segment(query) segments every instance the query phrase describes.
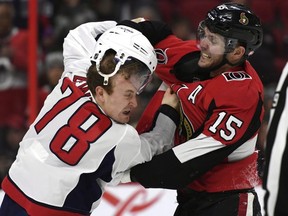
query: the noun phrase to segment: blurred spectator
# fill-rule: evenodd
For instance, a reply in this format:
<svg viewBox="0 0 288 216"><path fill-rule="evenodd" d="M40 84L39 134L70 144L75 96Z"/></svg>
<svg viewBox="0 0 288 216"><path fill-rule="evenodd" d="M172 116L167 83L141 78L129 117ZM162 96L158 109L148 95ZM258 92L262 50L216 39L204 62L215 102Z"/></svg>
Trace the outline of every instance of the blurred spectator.
<svg viewBox="0 0 288 216"><path fill-rule="evenodd" d="M46 90L50 93L52 90L57 84L64 70L63 56L62 52L51 52L46 55L44 63L44 73L43 73L45 81L45 85L44 86Z"/></svg>
<svg viewBox="0 0 288 216"><path fill-rule="evenodd" d="M13 114L12 115L8 117L6 123L4 131L5 131L4 142L3 144L2 142L3 148L2 146L3 150L2 152L4 152L12 157L15 158L16 155L19 147L19 144L27 130L27 123L26 119L23 115Z"/></svg>
<svg viewBox="0 0 288 216"><path fill-rule="evenodd" d="M275 68L275 61L276 55L275 50L276 52L275 46L276 46L271 32L269 28L264 28L264 36L262 45L259 49L259 51L252 55L249 61L250 61L258 73L261 80L262 81L264 86L272 83L277 83L277 82L279 78L279 74Z"/></svg>
<svg viewBox="0 0 288 216"><path fill-rule="evenodd" d="M51 48L46 52L57 51L61 51L64 39L70 30L83 23L92 21L96 21L97 17L95 11L89 8L87 1L75 0L62 0L58 2L58 8L55 9L55 17L53 21L53 31L52 35L50 39L54 39L49 43L53 46L48 47Z"/></svg>
<svg viewBox="0 0 288 216"><path fill-rule="evenodd" d="M13 161L15 160L16 156L19 146L19 144L27 130L27 124L26 120L22 115L14 114L7 118L5 126L2 128L3 132L3 140L1 140L0 147L0 181L1 183L3 178L4 178L8 171Z"/></svg>
<svg viewBox="0 0 288 216"><path fill-rule="evenodd" d="M6 126L10 115L18 114L19 116L24 115L26 111L27 97L26 87L27 85L27 64L28 60L27 56L28 50L28 34L27 30L18 28L14 23L15 11L13 1L0 1L0 101L2 106L0 106L0 123L1 137L0 142L2 146L7 137Z"/></svg>
<svg viewBox="0 0 288 216"><path fill-rule="evenodd" d="M126 6L127 1L121 0L90 0L90 4L92 9L97 16L97 20L99 21L110 20L118 20L120 16L122 8L125 4Z"/></svg>
<svg viewBox="0 0 288 216"><path fill-rule="evenodd" d="M38 34L39 44L39 48L43 53L44 56L51 48L52 47L54 47L54 33L53 18L55 15L55 3L51 0L39 0L38 3L38 23L39 29L38 27L39 36Z"/></svg>
<svg viewBox="0 0 288 216"><path fill-rule="evenodd" d="M177 17L173 17L171 24L171 27L174 34L175 35L179 38L183 40L188 40L195 39L196 37L195 32L192 31L192 25L189 19L179 16L175 16Z"/></svg>
<svg viewBox="0 0 288 216"><path fill-rule="evenodd" d="M44 66L43 70L42 77L40 77L40 82L39 101L39 108L41 109L47 96L53 89L57 84L64 70L63 56L62 52L51 52L46 55L44 62Z"/></svg>
<svg viewBox="0 0 288 216"><path fill-rule="evenodd" d="M139 0L137 1L127 0L123 3L122 1L121 4L121 13L119 19L121 20L139 18L137 17L142 17L146 19L155 20L161 20L161 16L159 10L155 1L147 0Z"/></svg>
<svg viewBox="0 0 288 216"><path fill-rule="evenodd" d="M142 5L134 6L135 8L132 7L131 10L131 18L144 17L142 18L153 20L161 20L159 13L157 9L154 5L148 4L144 4Z"/></svg>
<svg viewBox="0 0 288 216"><path fill-rule="evenodd" d="M14 15L15 11L13 5L10 3L4 2L0 2L0 78L0 88L18 87L26 85L27 59L28 47L28 33L26 30L17 28L13 23Z"/></svg>

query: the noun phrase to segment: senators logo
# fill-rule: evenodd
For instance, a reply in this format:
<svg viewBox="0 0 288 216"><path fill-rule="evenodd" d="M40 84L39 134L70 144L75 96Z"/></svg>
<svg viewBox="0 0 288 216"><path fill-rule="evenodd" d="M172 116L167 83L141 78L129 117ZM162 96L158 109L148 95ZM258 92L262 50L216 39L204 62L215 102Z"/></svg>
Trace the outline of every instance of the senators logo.
<svg viewBox="0 0 288 216"><path fill-rule="evenodd" d="M249 20L243 11L240 15L240 17L239 22L244 25L248 25L249 21Z"/></svg>
<svg viewBox="0 0 288 216"><path fill-rule="evenodd" d="M183 111L181 111L180 114L180 123L179 134L185 139L180 142L184 142L190 139L191 139L194 130L192 125L187 117Z"/></svg>

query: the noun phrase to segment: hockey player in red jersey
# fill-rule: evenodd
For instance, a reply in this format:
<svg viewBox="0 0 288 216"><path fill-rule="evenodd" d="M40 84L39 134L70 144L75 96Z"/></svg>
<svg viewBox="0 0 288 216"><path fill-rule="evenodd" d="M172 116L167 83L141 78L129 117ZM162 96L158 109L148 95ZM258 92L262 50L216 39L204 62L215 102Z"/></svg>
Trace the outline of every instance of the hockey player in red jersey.
<svg viewBox="0 0 288 216"><path fill-rule="evenodd" d="M192 41L183 41L174 36L168 26L158 21L144 21L139 23L126 21L120 23L138 29L147 37L154 46L158 55L157 75L177 93L181 103L182 116L180 125L176 132L175 147L163 154L156 156L151 161L131 168L131 178L148 188L153 187L162 187L177 189L177 199L179 204L174 215L179 216L218 216L261 215L261 208L254 188L259 182L257 171L257 158L256 141L264 112L263 105L263 86L256 72L247 60L262 43L263 34L260 21L256 15L243 5L232 3L226 3L213 8L199 25L198 32L198 40ZM140 133L150 129L155 110L159 107L163 92L158 91L151 101L138 124L137 128ZM178 185L174 184L171 180L171 175L178 179ZM163 177L163 173L168 173L170 169L170 173ZM162 169L164 162L166 169ZM183 177L179 181L179 176Z"/></svg>

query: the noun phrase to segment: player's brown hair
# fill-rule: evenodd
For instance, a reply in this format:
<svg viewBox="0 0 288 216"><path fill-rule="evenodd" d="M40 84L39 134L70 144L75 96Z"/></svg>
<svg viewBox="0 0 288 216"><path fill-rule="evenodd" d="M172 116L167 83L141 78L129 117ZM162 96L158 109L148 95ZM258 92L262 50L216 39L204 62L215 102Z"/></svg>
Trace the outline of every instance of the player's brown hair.
<svg viewBox="0 0 288 216"><path fill-rule="evenodd" d="M112 94L114 85L113 84L114 77L113 76L109 78L108 85L104 85L103 83L104 81L104 77L99 74L96 67L95 62L92 62L92 64L89 68L87 74L87 81L88 87L92 94L95 96L96 92L95 93L95 88L98 86L102 86L108 94ZM104 74L109 74L113 72L115 68L117 62L115 62L115 51L111 50L108 50L101 61L100 66L100 71ZM140 64L144 64L137 61L132 61L132 63L122 65L116 75L120 74L124 76L127 81L132 75L137 73L140 67Z"/></svg>

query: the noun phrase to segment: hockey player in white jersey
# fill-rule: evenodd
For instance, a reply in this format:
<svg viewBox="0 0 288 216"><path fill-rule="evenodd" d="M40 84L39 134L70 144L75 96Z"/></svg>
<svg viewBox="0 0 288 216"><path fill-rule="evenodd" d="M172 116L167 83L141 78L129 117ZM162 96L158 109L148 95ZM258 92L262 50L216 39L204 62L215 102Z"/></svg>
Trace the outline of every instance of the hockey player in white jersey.
<svg viewBox="0 0 288 216"><path fill-rule="evenodd" d="M41 111L21 142L17 157L2 184L5 195L0 211L0 216L28 216L72 216L89 215L98 206L107 183L114 185L131 181L129 175L125 171L137 164L150 160L153 155L163 152L172 147L173 135L178 119L178 101L176 96L168 90L162 102L163 104L155 118L155 127L148 133L139 136L135 129L128 124L131 111L137 106L136 97L150 81L151 76L157 65L156 55L149 41L139 32L129 27L118 26L112 21L92 23L84 24L71 31L65 39L64 46L64 58L65 70L58 84L47 98Z"/></svg>

